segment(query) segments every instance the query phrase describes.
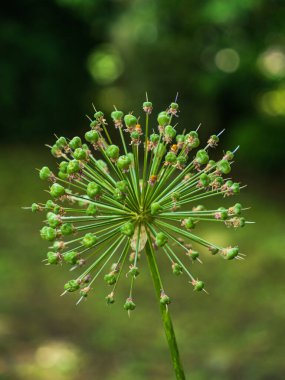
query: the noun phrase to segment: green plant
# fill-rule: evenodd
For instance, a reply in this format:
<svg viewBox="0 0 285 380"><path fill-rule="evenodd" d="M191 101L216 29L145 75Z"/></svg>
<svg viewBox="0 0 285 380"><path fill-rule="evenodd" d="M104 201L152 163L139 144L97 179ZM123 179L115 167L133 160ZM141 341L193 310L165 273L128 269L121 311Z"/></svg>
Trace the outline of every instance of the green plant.
<svg viewBox="0 0 285 380"><path fill-rule="evenodd" d="M151 272L176 375L179 380L185 378L180 359L168 307L171 301L162 283L158 267L156 251L161 250L168 259L174 275L186 274L195 292L205 291L204 282L194 277L189 268L189 262L200 261L200 253L191 244L206 247L211 255L217 254L228 260L244 258L237 246L221 247L200 237L193 232L201 222L217 222L233 228L243 227L247 223L241 215L243 207L238 203L228 208L220 207L208 210L199 202L215 196L230 196L240 192L240 184L224 177L230 173L235 151L227 151L219 161L209 159L209 150L217 146L220 134L210 136L205 147L193 153L200 144L198 130L177 135L173 120L178 116L179 108L175 101L157 116L158 132L150 134L149 121L153 104L147 100L142 106L145 113L145 128L141 127L137 118L132 113L125 115L116 109L110 114L122 142L122 148L113 144L108 131L109 127L103 113L95 110L94 119L90 119L90 130L85 133L85 140L92 146L85 144L78 135L70 140L60 136L51 148L51 154L60 160L57 174L45 166L39 172L40 178L51 182L49 192L52 198L45 203L33 203L31 211L47 211L46 224L40 231L41 237L51 243L46 259L47 265L68 264L74 269L87 268L64 285L64 293L79 292L79 302L91 293L93 284L100 274L104 274L103 279L112 288L106 299L108 304L114 303L118 284L124 270L130 282L130 292L123 307L130 314L136 307L134 300L134 284L140 272L139 262L142 251L146 254ZM182 258L173 244L185 253ZM193 204L192 208L187 211L187 206Z"/></svg>

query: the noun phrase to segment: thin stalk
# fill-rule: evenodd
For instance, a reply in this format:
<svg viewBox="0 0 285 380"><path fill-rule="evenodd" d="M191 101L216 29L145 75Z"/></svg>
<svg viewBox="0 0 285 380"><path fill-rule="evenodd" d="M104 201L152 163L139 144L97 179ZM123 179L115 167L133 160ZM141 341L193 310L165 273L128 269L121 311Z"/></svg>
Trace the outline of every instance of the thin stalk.
<svg viewBox="0 0 285 380"><path fill-rule="evenodd" d="M169 311L167 306L160 304L160 310L164 329L170 352L174 370L177 380L184 380L186 379L183 368L181 362L177 344L175 334L172 323ZM149 235L148 241L145 247L147 257L149 266L153 280L154 285L158 301L160 300L161 291L163 288L160 276L151 242Z"/></svg>

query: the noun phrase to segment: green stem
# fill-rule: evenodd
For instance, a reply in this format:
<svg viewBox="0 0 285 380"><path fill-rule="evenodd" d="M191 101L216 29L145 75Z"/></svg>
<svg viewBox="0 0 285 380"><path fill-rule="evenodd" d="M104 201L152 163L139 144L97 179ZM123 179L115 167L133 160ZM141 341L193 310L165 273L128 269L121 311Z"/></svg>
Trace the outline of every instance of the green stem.
<svg viewBox="0 0 285 380"><path fill-rule="evenodd" d="M185 376L180 359L178 348L174 331L169 311L167 306L160 304L160 309L163 325L171 356L172 362L176 377L176 379L181 380L186 380ZM145 249L148 261L149 266L153 280L158 300L160 300L161 290L163 289L161 280L153 250L150 238L149 236Z"/></svg>

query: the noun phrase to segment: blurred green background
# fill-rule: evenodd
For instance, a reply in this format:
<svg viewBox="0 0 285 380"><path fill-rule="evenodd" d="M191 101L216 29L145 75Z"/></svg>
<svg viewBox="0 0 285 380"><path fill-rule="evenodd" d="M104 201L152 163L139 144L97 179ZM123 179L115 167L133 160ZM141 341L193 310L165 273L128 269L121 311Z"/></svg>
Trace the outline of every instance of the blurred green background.
<svg viewBox="0 0 285 380"><path fill-rule="evenodd" d="M128 318L122 307L128 288L128 283L122 284L119 299L111 309L105 305L104 297L109 289L99 281L91 298L76 307L74 296L59 298L62 286L70 275L59 267L46 267L41 263L47 248L38 235L42 215L32 215L19 207L47 199L34 167L56 164L43 144L53 142L53 134L70 136L83 133L89 127L85 114L92 114L91 102L107 113L111 112L113 104L124 110L142 114L141 107L146 90L155 107L154 114L169 105L178 90L180 107L179 128L193 129L202 122L201 134L205 137L226 127L219 149L231 149L240 144L233 175L248 186L238 198L243 205L252 207L247 218L258 222L239 231L205 228L204 235L224 245L237 242L248 258L243 262L228 262L204 255L204 265L196 266L195 274L205 280L210 296L193 293L185 278L174 278L161 256L160 260L166 290L174 300L171 307L179 345L186 371L192 380L262 379L266 380L285 379L285 370L284 223L285 55L285 4L283 0L207 0L203 1L185 0L45 0L14 0L1 7L0 64L1 137L0 168L1 175L0 266L0 380L59 380L102 379L111 380L174 379L147 264L143 258L144 269L136 287L137 310Z"/></svg>

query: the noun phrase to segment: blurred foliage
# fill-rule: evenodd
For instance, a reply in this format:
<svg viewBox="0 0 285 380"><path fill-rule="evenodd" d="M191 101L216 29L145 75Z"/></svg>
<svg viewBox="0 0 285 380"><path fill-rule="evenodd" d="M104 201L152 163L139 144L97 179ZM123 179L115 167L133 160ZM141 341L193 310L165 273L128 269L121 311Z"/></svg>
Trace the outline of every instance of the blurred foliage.
<svg viewBox="0 0 285 380"><path fill-rule="evenodd" d="M221 148L234 148L234 144L242 145L238 155L240 178L250 177L251 188L242 195L241 204L254 205L248 216L258 224L236 232L211 229L204 231L224 243L239 240L241 249L248 254L246 262L230 263L204 255L205 265L197 267L197 273L206 280L210 296L192 294L186 280L173 278L165 262L164 277L168 293L175 299L171 307L186 370L191 372L193 380L215 379L278 380L284 379L284 288L283 283L284 245L282 190L283 152L285 109L285 4L283 0L211 0L200 2L192 0L24 0L5 3L1 10L0 58L1 81L0 89L2 146L0 157L1 184L0 257L0 380L57 380L102 379L111 380L172 379L172 372L146 261L137 292L137 309L130 321L121 306L128 288L121 289L121 298L111 309L104 305L104 297L108 290L101 282L87 302L75 307L74 297L58 297L68 274L40 265L46 250L38 234L40 217L21 211L20 207L45 198L33 167L49 164L48 153L38 146L52 141L52 134L82 135L87 126L86 113L92 114L91 101L108 114L113 104L125 111L134 109L147 90L157 112L167 106L178 91L181 110L178 128L195 127L201 122L205 134L227 128Z"/></svg>
<svg viewBox="0 0 285 380"><path fill-rule="evenodd" d="M181 109L180 128L189 123L194 127L201 122L208 131L216 131L225 127L242 147L240 158L245 165L250 159L252 167L267 174L277 173L282 167L285 109L285 28L284 24L285 4L283 0L215 0L199 2L190 0L112 0L27 0L7 3L1 12L1 35L0 40L2 55L0 66L2 75L0 98L2 106L1 123L4 138L8 140L17 137L25 141L40 141L50 138L51 133L73 133L87 127L83 115L92 111L91 102L109 113L114 102L118 106L131 111L147 91L157 110L168 105L178 90Z"/></svg>

